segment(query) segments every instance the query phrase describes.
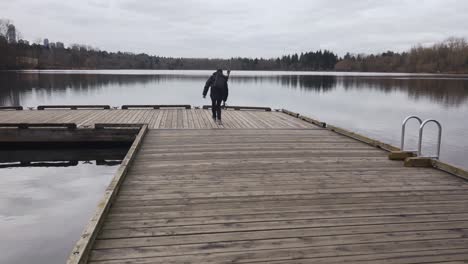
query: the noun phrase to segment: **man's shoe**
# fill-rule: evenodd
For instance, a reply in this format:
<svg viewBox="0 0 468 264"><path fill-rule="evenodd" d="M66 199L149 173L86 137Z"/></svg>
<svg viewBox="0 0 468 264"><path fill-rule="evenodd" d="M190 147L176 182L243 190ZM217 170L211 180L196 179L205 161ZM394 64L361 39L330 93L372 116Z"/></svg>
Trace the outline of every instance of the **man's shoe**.
<svg viewBox="0 0 468 264"><path fill-rule="evenodd" d="M217 124L219 125L223 125L222 121L220 120L218 120Z"/></svg>

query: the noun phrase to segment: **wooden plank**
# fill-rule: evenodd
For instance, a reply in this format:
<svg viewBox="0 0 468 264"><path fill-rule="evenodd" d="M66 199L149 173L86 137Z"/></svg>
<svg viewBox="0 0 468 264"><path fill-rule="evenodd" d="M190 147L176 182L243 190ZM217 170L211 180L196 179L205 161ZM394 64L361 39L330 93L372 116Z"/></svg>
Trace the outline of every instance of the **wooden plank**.
<svg viewBox="0 0 468 264"><path fill-rule="evenodd" d="M167 110L167 114L166 125L167 126L163 127L169 129L174 128L172 122L173 118L173 114L175 112L171 110Z"/></svg>
<svg viewBox="0 0 468 264"><path fill-rule="evenodd" d="M234 111L224 111L223 114L224 122L223 120L224 124L225 122L224 127L229 129L236 128L235 123L234 125L235 121L233 118L231 113Z"/></svg>
<svg viewBox="0 0 468 264"><path fill-rule="evenodd" d="M465 180L468 180L468 171L466 171L466 170L449 164L441 161L440 160L432 159L432 161L431 162L433 167L438 169L449 173Z"/></svg>
<svg viewBox="0 0 468 264"><path fill-rule="evenodd" d="M434 220L438 218L442 221L448 221L451 214L463 214L468 212L462 205L450 205L448 206L433 208L429 207L423 208L380 208L376 207L371 209L337 210L309 211L292 211L287 213L279 212L268 212L264 213L248 214L209 216L164 218L151 218L145 217L130 219L121 218L117 216L108 215L108 220L104 229L124 229L129 226L133 228L169 227L186 226L211 225L216 226L224 225L225 229L245 226L249 227L251 223L265 223L266 226L272 225L267 223L278 222L279 226L282 222L301 221L313 221L314 223L329 222L331 226L336 225L342 221L345 225L346 221L355 218L366 218L368 223L373 223L371 219L378 219L388 217L399 217L404 218L400 221L394 221L404 223L414 223L414 221L405 221L404 219L418 216L427 215L435 217Z"/></svg>
<svg viewBox="0 0 468 264"><path fill-rule="evenodd" d="M223 122L227 123L227 126L228 124L230 128L242 128L242 127L239 123L238 117L235 115L235 111L223 111L222 114Z"/></svg>
<svg viewBox="0 0 468 264"><path fill-rule="evenodd" d="M37 111L25 112L26 114L17 116L14 119L11 114L7 117L2 117L3 121L14 120L24 122L75 122L80 125L92 126L94 122L130 123L135 122L141 123L148 116L154 116L145 111L159 111L157 110L147 110L137 108L130 113L125 112L129 110L116 110L110 109L104 112L87 108L78 112L67 110L60 108L54 108L59 110ZM224 115L225 123L222 128L291 128L308 127L305 122L298 120L281 118L278 113L274 113L253 111L244 111L224 110ZM221 127L211 122L210 111L197 109L193 111L189 109L179 109L177 114L178 118L174 119L173 112L163 113L166 115L164 120L164 128L219 128ZM189 124L184 123L185 117L190 115L197 120L199 126L194 125L189 127ZM150 124L152 129L157 120L153 120L150 118L146 122ZM170 119L172 123L166 123ZM155 117L159 116L156 113ZM181 115L181 120L178 119Z"/></svg>
<svg viewBox="0 0 468 264"><path fill-rule="evenodd" d="M179 119L178 110L171 110L171 127L169 128L179 128L178 126L179 122L178 117Z"/></svg>
<svg viewBox="0 0 468 264"><path fill-rule="evenodd" d="M347 227L333 227L309 229L293 228L288 229L256 231L255 236L247 232L242 232L234 236L229 232L200 233L174 236L168 235L171 229L159 236L157 232L152 236L143 237L111 238L102 239L98 240L96 250L101 254L101 258L124 258L118 254L118 249L144 247L154 247L145 253L150 254L157 248L161 246L180 245L183 247L192 244L221 243L225 241L235 242L248 241L267 241L290 246L320 246L338 244L343 244L387 242L404 241L404 240L445 239L462 238L468 229L464 228L451 229L450 227L464 227L467 223L458 222L447 222L447 228L440 227L443 222L432 225L431 223L424 223L415 228L414 225L408 225L405 229L402 224L398 227L390 224L387 228L381 228L375 229L371 226L359 226L354 229ZM300 240L313 241L313 244L299 242ZM365 228L369 228L374 231L365 232ZM149 255L141 254L141 258ZM184 229L182 226L176 230ZM189 253L201 253L197 251ZM117 249L115 250L105 250L107 249Z"/></svg>
<svg viewBox="0 0 468 264"><path fill-rule="evenodd" d="M88 116L96 110L71 110L70 113L71 111L70 119L68 119L68 122L80 123L81 121L82 120ZM48 110L43 110L46 111L50 111Z"/></svg>
<svg viewBox="0 0 468 264"><path fill-rule="evenodd" d="M300 183L308 184L317 184L322 182L326 184L339 182L345 185L350 184L355 184L359 183L364 184L370 181L383 184L399 181L404 183L409 182L417 182L414 184L431 184L429 185L439 184L447 182L447 179L439 178L432 180L426 180L428 176L425 175L406 177L406 175L400 175L388 177L381 177L372 175L354 176L345 176L331 177L324 175L308 177L282 174L272 178L261 176L256 178L248 177L225 178L217 179L216 176L210 177L198 178L189 176L185 177L180 177L173 179L169 177L160 177L149 175L137 175L125 184L137 186L140 185L145 185L149 186L154 185L163 186L168 185L173 186L177 186L181 185L186 186L200 186L225 184L229 186L250 184L255 185L283 185L292 185Z"/></svg>
<svg viewBox="0 0 468 264"><path fill-rule="evenodd" d="M160 120L159 126L156 127L158 128L166 128L167 126L167 122L168 110L162 110L161 122Z"/></svg>
<svg viewBox="0 0 468 264"><path fill-rule="evenodd" d="M215 126L215 124L211 117L207 117L206 112L207 111L201 110L198 112L198 116L201 121L204 125L203 128L209 129L207 128L214 128Z"/></svg>
<svg viewBox="0 0 468 264"><path fill-rule="evenodd" d="M135 114L135 118L129 121L131 123L141 123L141 120L144 119L145 115L145 114L147 110L138 110Z"/></svg>
<svg viewBox="0 0 468 264"><path fill-rule="evenodd" d="M159 128L163 113L161 110L154 110L153 113L152 119L150 123L150 128L155 129Z"/></svg>
<svg viewBox="0 0 468 264"><path fill-rule="evenodd" d="M50 123L60 123L60 118L67 115L67 113L65 112L59 111L56 111L52 112L43 119L42 118L41 122Z"/></svg>
<svg viewBox="0 0 468 264"><path fill-rule="evenodd" d="M450 224L446 230L425 230L426 225L422 225L415 230L394 231L390 227L387 231L381 230L376 233L348 233L342 234L324 229L318 229L329 232L325 235L322 233L313 233L314 230L309 231L292 229L278 232L277 237L270 231L263 232L254 237L244 233L238 234L240 240L229 241L229 234L212 234L212 237L206 236L198 236L198 240L193 237L186 237L187 241L184 241L182 237L178 239L172 239L172 243L179 243L179 245L174 245L163 237L158 241L152 240L140 246L133 246L133 241L126 246L115 248L93 250L90 260L100 260L123 259L137 256L140 258L153 257L176 256L191 254L211 253L222 252L233 252L238 251L243 247L247 250L270 250L284 248L317 247L321 247L335 245L350 245L370 243L390 243L419 240L420 241L447 240L463 239L468 230L463 228L455 230L450 230L449 226L465 226L468 224L464 224ZM282 234L287 237L279 238ZM306 232L305 234L298 233L301 231ZM216 241L212 241L213 237Z"/></svg>
<svg viewBox="0 0 468 264"><path fill-rule="evenodd" d="M302 205L294 206L293 202L289 203L287 206L267 208L236 208L208 209L196 211L172 211L168 212L152 210L146 211L142 209L134 211L113 211L109 214L113 217L116 217L127 220L136 219L161 218L175 218L192 217L229 215L250 214L259 214L271 212L279 213L302 212L321 212L325 210L333 211L371 209L377 206L382 209L411 208L425 208L450 207L457 206L466 210L466 206L459 202L443 201L441 202L428 202L424 204L420 203L412 204L399 203L371 204L341 204L306 206Z"/></svg>
<svg viewBox="0 0 468 264"><path fill-rule="evenodd" d="M147 118L148 114L151 110L140 110L138 115L134 121L132 122L138 123L142 123L147 124L150 122L147 122Z"/></svg>
<svg viewBox="0 0 468 264"><path fill-rule="evenodd" d="M276 260L295 260L305 258L322 258L358 254L356 255L392 253L412 251L448 249L463 249L468 242L466 238L457 239L429 240L402 241L367 243L360 243L345 245L334 245L301 247L287 246L281 247L282 244L273 245L274 241L249 241L226 243L218 243L210 245L196 245L177 248L165 247L160 247L160 251L152 252L153 248L139 249L120 249L118 254L125 254L125 261L128 263L163 263L167 264L178 263L229 263L268 262ZM199 254L181 254L178 250L192 251L195 246L199 248ZM122 259L97 261L96 263L121 263ZM141 254L148 256L144 258L138 258L141 249ZM313 241L308 241L305 243L313 243ZM172 256L170 252L174 252Z"/></svg>
<svg viewBox="0 0 468 264"><path fill-rule="evenodd" d="M101 111L105 114L99 118L99 119L95 121L95 123L91 123L90 125L94 125L96 123L116 123L116 118L118 117L118 113L120 113L120 110L110 109L112 110L107 110Z"/></svg>
<svg viewBox="0 0 468 264"><path fill-rule="evenodd" d="M415 211L409 212L410 208L401 208L404 214L397 214L395 209L374 209L344 210L325 210L323 215L319 212L308 211L298 212L293 212L286 214L271 212L252 214L227 215L223 217L217 216L189 217L172 218L170 223L166 222L168 218L140 219L135 219L125 220L118 217L110 218L103 229L158 228L165 228L183 226L192 226L202 228L198 230L234 230L255 229L260 230L269 229L282 229L294 227L289 223L296 223L298 227L315 227L378 224L397 223L408 223L441 221L462 220L466 217L467 211L448 212L455 208L464 208L457 205L434 208L419 208ZM157 200L162 202L159 210L164 210L164 208L171 208L171 204L165 205L163 200ZM126 200L118 200L119 205ZM236 225L226 225L226 223L236 223ZM186 205L178 209L186 208L191 209ZM231 206L230 203L226 203L226 207ZM344 213L350 212L349 216ZM458 196L451 196L455 198Z"/></svg>
<svg viewBox="0 0 468 264"><path fill-rule="evenodd" d="M206 128L206 126L203 120L204 119L201 119L200 115L200 111L204 111L199 109L194 109L194 112L193 112L195 120L196 120L197 127L195 128L203 129L201 128Z"/></svg>
<svg viewBox="0 0 468 264"><path fill-rule="evenodd" d="M89 253L100 229L100 228L104 222L105 217L108 212L113 201L114 201L118 191L138 150L147 131L147 126L143 126L135 139L126 156L122 162L108 187L95 212L72 251L67 261L67 264L81 264L87 262Z"/></svg>
<svg viewBox="0 0 468 264"><path fill-rule="evenodd" d="M251 127L255 128L259 128L261 127L258 123L258 121L253 119L249 116L247 115L250 113L246 112L242 112L242 113L235 111L231 111L232 115L237 118L236 119L238 123L238 127L240 128Z"/></svg>
<svg viewBox="0 0 468 264"><path fill-rule="evenodd" d="M186 114L189 112L185 111L181 111L182 122L181 127L182 125L181 129L182 128L188 129L189 127L188 115Z"/></svg>
<svg viewBox="0 0 468 264"><path fill-rule="evenodd" d="M80 121L79 125L81 126L92 127L95 123L99 123L99 120L103 117L107 116L111 110L98 110L100 111L95 111L89 116Z"/></svg>
<svg viewBox="0 0 468 264"><path fill-rule="evenodd" d="M115 123L128 123L128 119L131 118L131 117L135 110L127 110L129 111L124 111L120 112L119 118L117 122Z"/></svg>

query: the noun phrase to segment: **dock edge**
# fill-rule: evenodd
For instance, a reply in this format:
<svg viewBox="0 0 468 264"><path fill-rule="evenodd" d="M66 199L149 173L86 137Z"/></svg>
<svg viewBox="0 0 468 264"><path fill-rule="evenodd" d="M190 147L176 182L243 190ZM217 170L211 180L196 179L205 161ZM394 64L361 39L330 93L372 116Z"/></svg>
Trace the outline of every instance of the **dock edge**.
<svg viewBox="0 0 468 264"><path fill-rule="evenodd" d="M285 114L295 117L304 121L324 128L334 132L370 145L388 152L400 151L400 148L394 146L368 137L336 126L331 125L321 121L284 109L278 110ZM446 172L452 175L463 179L468 181L468 171L459 167L441 161L437 159L430 158L430 164L432 168Z"/></svg>
<svg viewBox="0 0 468 264"><path fill-rule="evenodd" d="M128 170L134 159L142 143L144 137L148 129L148 125L142 125L139 132L114 176L107 188L96 209L94 214L86 226L79 239L72 250L66 263L69 264L82 264L87 262L90 250L96 238L104 219L110 208L128 171Z"/></svg>

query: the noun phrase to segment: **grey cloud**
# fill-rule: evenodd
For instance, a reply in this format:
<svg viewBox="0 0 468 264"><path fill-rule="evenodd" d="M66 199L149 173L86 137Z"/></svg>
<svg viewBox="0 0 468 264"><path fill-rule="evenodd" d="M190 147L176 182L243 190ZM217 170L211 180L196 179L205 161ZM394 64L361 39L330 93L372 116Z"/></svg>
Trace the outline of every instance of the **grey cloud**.
<svg viewBox="0 0 468 264"><path fill-rule="evenodd" d="M384 1L362 0L351 1L347 0L270 0L239 0L231 1L209 0L71 0L14 0L0 0L0 8L2 15L14 21L25 37L31 40L40 37L47 37L53 41L88 44L105 50L143 52L164 56L203 57L228 57L232 56L271 57L288 53L330 48L342 55L348 51L355 53L370 53L391 50L401 51L410 48L417 43L430 44L451 36L468 37L464 22L468 20L468 2L463 0L390 0Z"/></svg>

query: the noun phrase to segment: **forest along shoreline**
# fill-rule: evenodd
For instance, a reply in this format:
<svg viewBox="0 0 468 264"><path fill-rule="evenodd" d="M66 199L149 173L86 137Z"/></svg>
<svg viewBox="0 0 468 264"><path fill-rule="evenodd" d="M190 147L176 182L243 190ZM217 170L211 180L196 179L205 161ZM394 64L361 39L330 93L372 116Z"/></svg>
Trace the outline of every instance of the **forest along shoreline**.
<svg viewBox="0 0 468 264"><path fill-rule="evenodd" d="M468 43L466 39L453 37L441 42L428 46L417 45L408 51L400 52L389 51L378 54L355 54L347 53L341 57L332 51L324 50L297 53L274 58L239 58L219 59L197 58L175 58L151 55L143 53L136 54L129 52L111 52L103 51L88 45L74 44L67 46L61 41L53 42L46 38L32 43L21 38L15 25L8 20L0 19L0 70L39 69L148 69L161 70L165 69L174 70L209 70L220 68L235 70L292 71L330 71L353 72L383 72L468 74Z"/></svg>

